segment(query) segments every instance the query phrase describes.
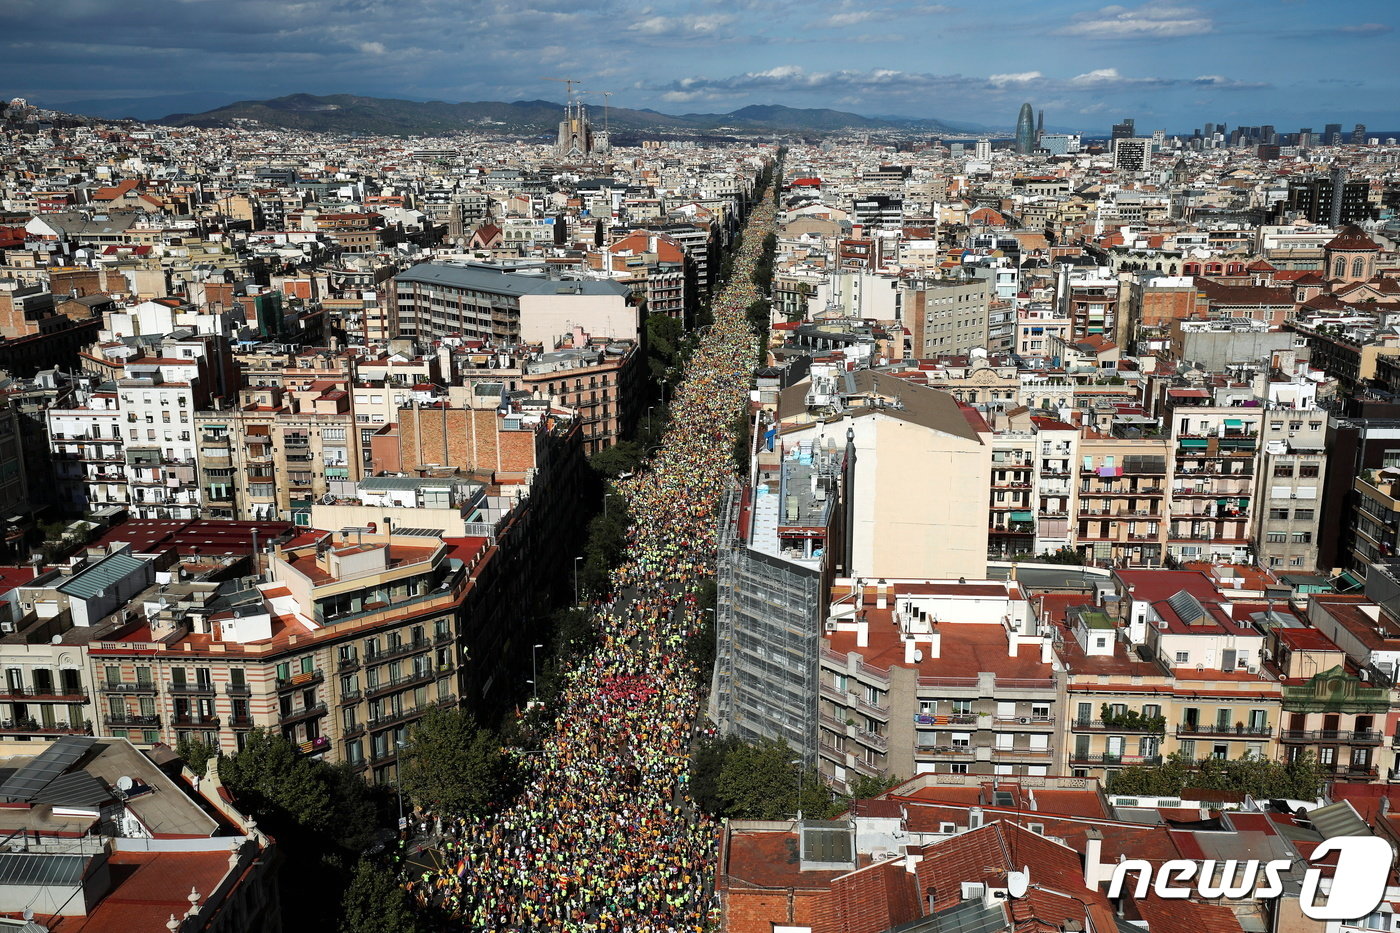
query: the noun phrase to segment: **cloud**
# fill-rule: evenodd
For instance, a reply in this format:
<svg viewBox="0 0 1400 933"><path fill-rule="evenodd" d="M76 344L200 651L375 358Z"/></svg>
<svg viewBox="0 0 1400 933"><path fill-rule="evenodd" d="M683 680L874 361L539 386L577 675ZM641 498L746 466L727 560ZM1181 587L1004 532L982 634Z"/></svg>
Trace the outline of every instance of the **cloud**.
<svg viewBox="0 0 1400 933"><path fill-rule="evenodd" d="M719 36L736 18L729 14L711 14L709 15L671 16L657 15L638 20L627 27L627 31L652 38L675 38L692 39L710 36Z"/></svg>
<svg viewBox="0 0 1400 933"><path fill-rule="evenodd" d="M1387 24L1374 22L1339 26L1332 30L1335 34L1357 36L1373 36L1386 34L1393 31L1393 27Z"/></svg>
<svg viewBox="0 0 1400 933"><path fill-rule="evenodd" d="M995 74L989 75L987 79L991 84L1000 86L1008 84L1023 84L1032 82L1043 78L1043 74L1037 70L1017 73Z"/></svg>
<svg viewBox="0 0 1400 933"><path fill-rule="evenodd" d="M872 9L864 9L833 14L820 21L820 25L830 28L840 28L855 25L875 19L880 18L884 15L883 11Z"/></svg>
<svg viewBox="0 0 1400 933"><path fill-rule="evenodd" d="M1219 75L1200 75L1191 80L1191 84L1201 87L1207 87L1221 89L1255 89L1271 87L1267 82L1255 82L1238 80Z"/></svg>
<svg viewBox="0 0 1400 933"><path fill-rule="evenodd" d="M1109 40L1145 38L1171 38L1206 34L1214 31L1214 22L1191 7L1147 6L1130 9L1113 4L1095 12L1076 15L1071 23L1055 31L1060 35Z"/></svg>
<svg viewBox="0 0 1400 933"><path fill-rule="evenodd" d="M362 53L373 55L382 55L386 54L386 49L383 43L375 41L358 43L357 47Z"/></svg>
<svg viewBox="0 0 1400 933"><path fill-rule="evenodd" d="M1107 86L1139 86L1150 85L1163 86L1178 83L1174 80L1156 77L1134 77L1121 75L1115 68L1103 68L1080 74L1068 80L1072 86L1101 88Z"/></svg>
<svg viewBox="0 0 1400 933"><path fill-rule="evenodd" d="M1158 88L1208 88L1228 90L1268 87L1261 83L1243 81L1220 75L1201 75L1193 78L1127 75L1112 67L1096 69L1067 78L1048 77L1039 71L991 74L985 77L900 71L895 69L809 71L801 66L789 64L725 77L690 76L655 88L669 102L797 94L827 97L870 94L872 98L895 97L923 98L933 94L984 95L989 102L1000 100L1002 94L1013 87L1043 95L1068 94L1081 95Z"/></svg>

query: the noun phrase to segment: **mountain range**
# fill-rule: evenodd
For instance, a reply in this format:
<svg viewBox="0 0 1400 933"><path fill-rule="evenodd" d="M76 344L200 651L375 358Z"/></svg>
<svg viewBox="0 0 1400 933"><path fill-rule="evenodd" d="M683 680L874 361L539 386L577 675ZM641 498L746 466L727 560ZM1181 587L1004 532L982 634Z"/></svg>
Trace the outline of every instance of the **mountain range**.
<svg viewBox="0 0 1400 933"><path fill-rule="evenodd" d="M272 99L239 101L197 113L173 113L150 122L179 126L212 127L235 125L235 121L250 120L269 127L321 132L385 135L431 135L465 130L554 134L565 106L553 101L469 102L418 101L347 95L295 94ZM692 113L673 115L647 109L608 108L607 121L614 133L648 132L682 134L828 133L846 129L941 133L977 131L979 127L957 126L934 119L871 117L828 109L805 109L774 105L752 105L727 113ZM595 125L603 123L601 108L590 108Z"/></svg>

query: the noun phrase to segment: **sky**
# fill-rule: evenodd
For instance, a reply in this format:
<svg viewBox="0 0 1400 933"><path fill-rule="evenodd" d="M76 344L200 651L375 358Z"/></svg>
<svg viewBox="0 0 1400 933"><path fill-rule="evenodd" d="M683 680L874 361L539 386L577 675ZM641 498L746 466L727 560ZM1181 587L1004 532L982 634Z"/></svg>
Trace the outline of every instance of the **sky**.
<svg viewBox="0 0 1400 933"><path fill-rule="evenodd" d="M725 112L751 104L782 104L1010 127L1023 100L1045 111L1047 127L1094 131L1132 115L1140 131L1188 132L1204 123L1273 124L1282 132L1334 122L1400 132L1400 4L1392 0L1216 0L1113 5L1087 0L670 0L652 5L618 0L0 0L0 92L56 107L67 101L202 93L232 100L308 93L451 100L564 99L564 85L549 78L577 78L591 104L609 90L611 104L670 112Z"/></svg>

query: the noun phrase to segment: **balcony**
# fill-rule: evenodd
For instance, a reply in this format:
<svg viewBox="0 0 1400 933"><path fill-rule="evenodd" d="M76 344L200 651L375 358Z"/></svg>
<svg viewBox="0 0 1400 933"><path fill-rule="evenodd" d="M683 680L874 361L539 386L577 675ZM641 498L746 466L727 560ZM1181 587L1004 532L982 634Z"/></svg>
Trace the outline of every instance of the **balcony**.
<svg viewBox="0 0 1400 933"><path fill-rule="evenodd" d="M1156 724L1141 722L1129 725L1119 721L1087 720L1072 720L1071 725L1072 731L1087 732L1148 734L1159 734L1164 731L1164 727Z"/></svg>
<svg viewBox="0 0 1400 933"><path fill-rule="evenodd" d="M919 745L916 749L919 754L963 758L971 759L975 754L975 748L971 746L935 745Z"/></svg>
<svg viewBox="0 0 1400 933"><path fill-rule="evenodd" d="M1137 755L1084 754L1074 752L1069 755L1070 764L1076 764L1106 766L1159 765L1163 760L1161 755L1153 755L1149 756Z"/></svg>
<svg viewBox="0 0 1400 933"><path fill-rule="evenodd" d="M92 735L91 721L86 721L79 726L57 723L53 725L41 725L37 720L30 719L21 721L7 720L0 722L0 734L27 735Z"/></svg>
<svg viewBox="0 0 1400 933"><path fill-rule="evenodd" d="M177 714L172 717L172 725L177 726L218 728L221 718L216 715L201 715L193 713Z"/></svg>
<svg viewBox="0 0 1400 933"><path fill-rule="evenodd" d="M419 672L410 672L365 688L365 697L373 698L395 690L427 683L436 678L436 673L432 668Z"/></svg>
<svg viewBox="0 0 1400 933"><path fill-rule="evenodd" d="M1012 717L994 716L993 721L996 726L1013 726L1031 729L1044 729L1053 728L1055 723L1055 717L1030 716Z"/></svg>
<svg viewBox="0 0 1400 933"><path fill-rule="evenodd" d="M111 694L146 694L153 695L159 692L155 682L123 682L119 683L105 682L99 684L98 688L100 692Z"/></svg>
<svg viewBox="0 0 1400 933"><path fill-rule="evenodd" d="M366 653L364 663L368 665L377 663L397 657L428 649L432 643L426 639L419 639L406 643L389 647L379 651Z"/></svg>
<svg viewBox="0 0 1400 933"><path fill-rule="evenodd" d="M1379 731L1321 730L1283 730L1280 734L1281 741L1289 743L1320 743L1377 746L1382 743L1384 737Z"/></svg>
<svg viewBox="0 0 1400 933"><path fill-rule="evenodd" d="M67 690L60 688L41 689L19 686L0 687L0 700L16 700L26 702L45 702L73 704L89 703L89 694L83 689Z"/></svg>
<svg viewBox="0 0 1400 933"><path fill-rule="evenodd" d="M166 690L173 695L188 695L211 696L216 694L216 687L211 683L179 683L169 682Z"/></svg>
<svg viewBox="0 0 1400 933"><path fill-rule="evenodd" d="M329 740L323 736L319 736L315 738L298 744L298 752L303 756L322 753L329 748Z"/></svg>
<svg viewBox="0 0 1400 933"><path fill-rule="evenodd" d="M277 691L281 691L311 686L322 682L324 678L323 672L320 668L309 672L304 672L292 675L287 678L278 678L276 682Z"/></svg>
<svg viewBox="0 0 1400 933"><path fill-rule="evenodd" d="M1378 768L1373 764L1369 765L1353 764L1337 764L1329 768L1324 765L1323 770L1335 780L1358 781L1364 781L1368 782L1376 779L1378 775Z"/></svg>
<svg viewBox="0 0 1400 933"><path fill-rule="evenodd" d="M1177 736L1192 736L1258 739L1271 736L1273 731L1271 726L1257 726L1230 725L1222 723L1199 723L1178 725L1175 731Z"/></svg>
<svg viewBox="0 0 1400 933"><path fill-rule="evenodd" d="M856 740L861 743L882 752L887 750L888 746L888 738L879 734L858 729L854 732Z"/></svg>
<svg viewBox="0 0 1400 933"><path fill-rule="evenodd" d="M279 714L279 721L284 724L290 723L325 714L327 710L326 702L319 702L311 706Z"/></svg>
<svg viewBox="0 0 1400 933"><path fill-rule="evenodd" d="M235 697L247 697L251 695L251 687L247 684L234 684L230 683L225 686L225 692L228 696Z"/></svg>
<svg viewBox="0 0 1400 933"><path fill-rule="evenodd" d="M358 670L360 666L360 662L358 656L341 658L337 661L337 671L341 673L345 673Z"/></svg>
<svg viewBox="0 0 1400 933"><path fill-rule="evenodd" d="M104 723L110 727L122 729L133 729L140 728L144 729L159 728L161 721L159 715L107 715L103 717Z"/></svg>
<svg viewBox="0 0 1400 933"><path fill-rule="evenodd" d="M229 723L232 728L250 728L254 725L252 715L247 713L241 714L235 713L229 717Z"/></svg>

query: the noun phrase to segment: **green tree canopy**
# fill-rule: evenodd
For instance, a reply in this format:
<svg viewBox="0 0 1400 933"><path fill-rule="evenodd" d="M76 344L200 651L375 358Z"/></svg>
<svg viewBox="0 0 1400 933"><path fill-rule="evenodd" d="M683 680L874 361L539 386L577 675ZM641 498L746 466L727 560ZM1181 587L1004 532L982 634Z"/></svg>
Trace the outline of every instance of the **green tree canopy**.
<svg viewBox="0 0 1400 933"><path fill-rule="evenodd" d="M1171 755L1159 766L1140 765L1123 768L1110 777L1107 787L1110 793L1147 796L1178 796L1189 790L1218 790L1250 795L1257 798L1315 799L1324 781L1324 775L1314 756L1307 751L1291 762L1283 762L1248 754L1237 759L1205 758L1193 768L1189 761L1178 754Z"/></svg>
<svg viewBox="0 0 1400 933"><path fill-rule="evenodd" d="M816 768L798 766L796 753L783 741L768 739L750 744L732 736L701 742L692 760L691 792L700 807L715 816L740 819L785 819L793 817L799 809L809 818L826 818L840 811Z"/></svg>
<svg viewBox="0 0 1400 933"><path fill-rule="evenodd" d="M208 761L217 755L216 749L203 741L182 736L177 742L176 753L191 771L201 776L205 774Z"/></svg>
<svg viewBox="0 0 1400 933"><path fill-rule="evenodd" d="M319 763L301 756L295 746L283 737L260 728L250 731L241 752L220 762L220 778L243 809L265 822L271 821L274 826L293 827L304 832L322 834L331 828L334 812L329 785Z"/></svg>
<svg viewBox="0 0 1400 933"><path fill-rule="evenodd" d="M393 872L386 870L363 858L358 864L342 899L342 915L338 933L417 933L421 928L408 893L398 884Z"/></svg>
<svg viewBox="0 0 1400 933"><path fill-rule="evenodd" d="M426 809L445 815L481 815L506 798L511 790L513 768L495 733L478 725L471 713L460 709L433 709L410 729L408 747L400 756L400 778L403 791Z"/></svg>

